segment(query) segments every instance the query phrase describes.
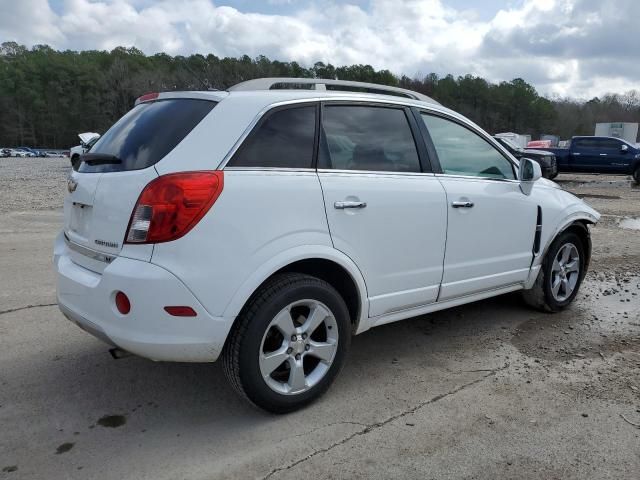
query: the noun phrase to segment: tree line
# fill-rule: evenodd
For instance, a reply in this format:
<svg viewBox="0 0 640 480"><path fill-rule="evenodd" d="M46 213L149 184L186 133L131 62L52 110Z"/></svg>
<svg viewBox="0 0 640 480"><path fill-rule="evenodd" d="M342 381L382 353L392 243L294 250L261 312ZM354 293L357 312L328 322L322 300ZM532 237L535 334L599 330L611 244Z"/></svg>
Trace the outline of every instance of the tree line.
<svg viewBox="0 0 640 480"><path fill-rule="evenodd" d="M171 56L163 53L147 55L135 48L118 47L110 51L58 51L46 45L37 45L31 48L10 41L0 45L0 145L65 148L78 143L77 133L88 131L104 132L121 116L129 110L138 96L152 91L225 89L241 81L262 77L330 78L368 82L408 88L425 94L470 118L489 132L511 131L530 134L535 138L544 133L556 134L564 138L584 134L593 134L595 122L640 121L640 94L635 90L622 95L610 94L584 102L567 98L546 98L538 94L535 88L519 77L509 82L492 83L477 76L441 76L431 73L423 77L398 76L387 70L376 70L368 64L337 67L319 62L308 68L294 62L283 62L263 57L222 58L212 55Z"/></svg>

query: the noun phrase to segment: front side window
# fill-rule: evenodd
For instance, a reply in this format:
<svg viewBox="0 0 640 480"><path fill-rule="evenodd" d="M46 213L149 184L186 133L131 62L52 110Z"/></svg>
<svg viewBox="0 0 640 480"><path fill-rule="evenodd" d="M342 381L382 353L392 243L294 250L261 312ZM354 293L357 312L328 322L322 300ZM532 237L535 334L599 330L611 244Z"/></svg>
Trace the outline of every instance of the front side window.
<svg viewBox="0 0 640 480"><path fill-rule="evenodd" d="M604 151L611 153L619 152L621 148L622 144L620 141L613 139L599 139L599 148Z"/></svg>
<svg viewBox="0 0 640 480"><path fill-rule="evenodd" d="M234 167L287 168L312 168L316 120L316 106L302 106L277 110L267 116L249 136L227 165Z"/></svg>
<svg viewBox="0 0 640 480"><path fill-rule="evenodd" d="M420 165L415 143L404 109L353 105L326 105L323 111L323 125L318 167L345 170L385 171L398 172L420 172Z"/></svg>
<svg viewBox="0 0 640 480"><path fill-rule="evenodd" d="M437 116L422 114L422 118L429 132L437 153L443 173L455 175L473 176L500 179L515 179L514 171L511 163L494 147L474 132L452 121Z"/></svg>

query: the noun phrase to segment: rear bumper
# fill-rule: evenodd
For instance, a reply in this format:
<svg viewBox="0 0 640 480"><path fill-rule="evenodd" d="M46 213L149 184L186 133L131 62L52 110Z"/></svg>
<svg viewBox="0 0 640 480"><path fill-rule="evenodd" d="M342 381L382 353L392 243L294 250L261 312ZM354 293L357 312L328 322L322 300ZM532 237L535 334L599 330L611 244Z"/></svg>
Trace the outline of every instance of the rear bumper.
<svg viewBox="0 0 640 480"><path fill-rule="evenodd" d="M56 240L54 252L54 264L57 280L57 298L60 309L65 316L83 329L106 343L140 356L154 360L196 362L214 362L220 354L234 318L212 317L180 280L165 269L147 262L122 257L118 257L105 268L102 274L96 273L74 263L69 254L69 250L61 235ZM116 310L114 298L117 291L122 291L130 298L131 310L128 315L122 315ZM194 317L174 317L165 312L164 306L191 306L198 314Z"/></svg>

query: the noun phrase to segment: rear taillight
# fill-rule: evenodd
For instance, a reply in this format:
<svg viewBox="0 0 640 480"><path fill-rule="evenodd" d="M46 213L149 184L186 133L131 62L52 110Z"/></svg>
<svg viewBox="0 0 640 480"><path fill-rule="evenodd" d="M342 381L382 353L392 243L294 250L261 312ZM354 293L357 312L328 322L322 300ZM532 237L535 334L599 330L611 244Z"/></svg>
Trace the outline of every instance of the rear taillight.
<svg viewBox="0 0 640 480"><path fill-rule="evenodd" d="M148 184L142 192L132 213L124 243L158 243L170 241L180 238L192 229L202 218L216 201L223 189L224 181L223 171L198 171L193 172L169 174L159 177Z"/></svg>

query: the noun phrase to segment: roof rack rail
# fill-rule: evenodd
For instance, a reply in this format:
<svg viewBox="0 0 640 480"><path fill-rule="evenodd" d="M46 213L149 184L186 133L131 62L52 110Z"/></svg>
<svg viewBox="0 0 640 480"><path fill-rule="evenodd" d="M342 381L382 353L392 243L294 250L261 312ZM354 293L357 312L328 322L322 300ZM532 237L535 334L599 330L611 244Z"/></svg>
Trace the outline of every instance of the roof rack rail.
<svg viewBox="0 0 640 480"><path fill-rule="evenodd" d="M324 91L328 90L349 91L362 91L366 93L389 94L440 105L438 102L427 96L411 90L384 85L370 83L351 81L311 78L305 78L273 77L271 78L262 78L245 81L228 88L229 91L248 91L282 89L306 89Z"/></svg>

